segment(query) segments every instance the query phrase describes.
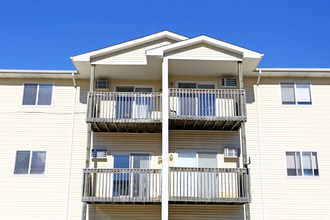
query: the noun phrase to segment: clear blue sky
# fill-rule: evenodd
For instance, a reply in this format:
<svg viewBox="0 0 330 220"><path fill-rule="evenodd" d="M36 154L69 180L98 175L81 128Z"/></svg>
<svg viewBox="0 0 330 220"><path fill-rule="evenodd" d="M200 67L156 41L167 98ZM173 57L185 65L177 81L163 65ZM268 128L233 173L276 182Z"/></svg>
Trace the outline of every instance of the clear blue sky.
<svg viewBox="0 0 330 220"><path fill-rule="evenodd" d="M246 0L242 1L234 0L213 0L152 0L146 1L142 0L126 1L100 0L80 1L60 0L20 1L13 0L9 1L2 1L0 5L0 69L74 69L69 56L72 56L164 30L169 30L190 37L203 34L266 54L258 67L309 67L330 68L330 1L295 0L260 1Z"/></svg>

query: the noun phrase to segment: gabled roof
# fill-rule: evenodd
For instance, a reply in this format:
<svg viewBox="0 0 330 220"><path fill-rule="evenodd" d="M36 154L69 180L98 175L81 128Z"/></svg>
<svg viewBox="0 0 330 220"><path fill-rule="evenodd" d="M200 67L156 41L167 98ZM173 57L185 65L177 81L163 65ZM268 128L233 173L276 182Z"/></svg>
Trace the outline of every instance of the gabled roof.
<svg viewBox="0 0 330 220"><path fill-rule="evenodd" d="M235 45L216 39L209 37L205 35L200 35L202 36L199 36L182 41L178 42L168 45L152 49L147 51L146 54L150 56L164 56L165 53L171 51L197 44L201 43L205 43L225 50L230 51L234 53L239 54L244 58L254 58L261 59L263 55L257 52L244 48Z"/></svg>
<svg viewBox="0 0 330 220"><path fill-rule="evenodd" d="M151 42L160 39L167 38L172 39L178 41L180 41L188 39L188 38L182 35L177 34L166 30L167 31L163 31L143 37L118 44L104 48L89 52L71 57L72 62L73 61L90 61L92 57L93 58L107 54L115 52L129 48L149 42Z"/></svg>

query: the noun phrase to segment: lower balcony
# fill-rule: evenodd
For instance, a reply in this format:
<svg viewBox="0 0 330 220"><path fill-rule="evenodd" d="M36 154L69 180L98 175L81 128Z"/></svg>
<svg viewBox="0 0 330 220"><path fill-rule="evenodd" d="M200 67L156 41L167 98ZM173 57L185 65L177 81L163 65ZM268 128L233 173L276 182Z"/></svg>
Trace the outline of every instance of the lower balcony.
<svg viewBox="0 0 330 220"><path fill-rule="evenodd" d="M233 204L238 205L251 202L250 193L250 184L247 169L243 168L197 168L169 167L169 203L186 204ZM117 168L115 169L84 169L83 188L82 201L89 203L123 203L146 204L157 204L161 202L161 169L125 169Z"/></svg>
<svg viewBox="0 0 330 220"><path fill-rule="evenodd" d="M115 168L113 169L84 169L83 173L83 184L84 182L83 190L82 201L89 203L144 203L142 204L159 203L161 200L161 169L145 169L135 168L129 169Z"/></svg>
<svg viewBox="0 0 330 220"><path fill-rule="evenodd" d="M145 133L161 132L161 116L162 104L161 93L121 92L89 92L87 99L87 115L86 122L91 123L93 131L98 132L147 132Z"/></svg>
<svg viewBox="0 0 330 220"><path fill-rule="evenodd" d="M249 191L249 176L246 168L196 168L174 167L170 167L170 171L169 175L170 180L169 199L170 203L211 204L242 204L251 202Z"/></svg>

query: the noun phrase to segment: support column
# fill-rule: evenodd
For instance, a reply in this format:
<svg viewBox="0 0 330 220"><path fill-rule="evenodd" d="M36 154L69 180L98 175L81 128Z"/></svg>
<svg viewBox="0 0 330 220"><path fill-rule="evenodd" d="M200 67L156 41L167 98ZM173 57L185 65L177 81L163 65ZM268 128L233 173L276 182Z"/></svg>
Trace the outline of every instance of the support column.
<svg viewBox="0 0 330 220"><path fill-rule="evenodd" d="M87 138L86 155L85 164L85 168L89 168L90 166L90 159L91 149L92 143L91 145L92 137L92 130L91 123L88 123L87 132ZM91 65L90 80L90 90L88 91L92 92L94 91L94 87L95 71L95 65ZM82 211L82 220L86 220L87 208L87 203L84 202L83 204ZM86 179L85 181L85 187L87 186L86 182L88 181ZM91 115L91 110L90 113ZM89 109L89 106L88 107Z"/></svg>
<svg viewBox="0 0 330 220"><path fill-rule="evenodd" d="M169 194L168 196L169 190L169 166L168 162L169 154L169 131L168 127L169 113L169 101L168 78L168 58L163 58L162 69L162 186L161 209L161 219L164 220L168 220L168 202Z"/></svg>
<svg viewBox="0 0 330 220"><path fill-rule="evenodd" d="M248 163L247 154L246 137L245 122L242 122L240 131L241 139L242 152L243 164L244 165ZM239 87L240 89L244 89L243 74L242 66L242 62L240 60L238 63L238 69L239 83ZM245 220L250 220L250 205L251 204L247 203L245 205ZM248 178L245 179L245 191L247 194L249 198L250 196L250 189L248 177ZM242 111L243 115L246 115L245 108L246 110L246 104L245 102L246 98L244 97L241 98L241 103Z"/></svg>

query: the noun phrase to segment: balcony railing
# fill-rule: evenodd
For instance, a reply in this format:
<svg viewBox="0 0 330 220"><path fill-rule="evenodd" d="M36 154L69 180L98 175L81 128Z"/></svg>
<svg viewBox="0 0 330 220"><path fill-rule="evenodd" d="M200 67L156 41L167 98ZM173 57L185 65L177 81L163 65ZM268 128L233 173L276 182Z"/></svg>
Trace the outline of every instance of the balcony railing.
<svg viewBox="0 0 330 220"><path fill-rule="evenodd" d="M82 201L90 203L156 203L160 202L161 196L161 169L139 169L135 168L131 169L126 169L116 168L114 169L83 169L83 188Z"/></svg>
<svg viewBox="0 0 330 220"><path fill-rule="evenodd" d="M113 122L118 123L122 122L131 123L139 122L144 123L161 122L161 107L162 109L161 93L153 93L113 92L89 92L87 100L87 122Z"/></svg>
<svg viewBox="0 0 330 220"><path fill-rule="evenodd" d="M174 167L170 167L169 180L170 178L169 193L169 201L180 203L211 203L234 204L242 204L250 202L249 183L249 176L245 168L194 168Z"/></svg>
<svg viewBox="0 0 330 220"><path fill-rule="evenodd" d="M215 90L209 89L169 89L170 93L170 119L190 119L195 120L195 119L218 120L246 120L245 109L243 103L245 103L245 90L239 89L219 89Z"/></svg>

